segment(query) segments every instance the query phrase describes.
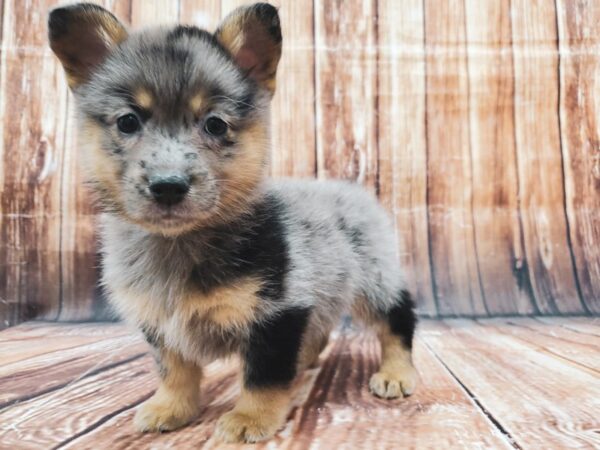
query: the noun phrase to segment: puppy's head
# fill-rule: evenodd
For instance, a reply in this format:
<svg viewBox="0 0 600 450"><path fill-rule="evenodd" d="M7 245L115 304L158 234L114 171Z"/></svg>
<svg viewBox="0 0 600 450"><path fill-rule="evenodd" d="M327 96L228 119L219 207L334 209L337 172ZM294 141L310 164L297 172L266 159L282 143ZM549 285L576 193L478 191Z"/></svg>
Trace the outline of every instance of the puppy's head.
<svg viewBox="0 0 600 450"><path fill-rule="evenodd" d="M281 34L277 10L266 3L237 9L225 18L214 34L192 27L154 28L130 34L112 14L97 5L78 4L52 10L49 19L50 46L64 67L70 87L75 95L80 116L80 149L87 177L95 189L103 206L154 232L173 235L239 213L253 196L265 170L269 145L269 103L275 89L275 75L281 52Z"/></svg>

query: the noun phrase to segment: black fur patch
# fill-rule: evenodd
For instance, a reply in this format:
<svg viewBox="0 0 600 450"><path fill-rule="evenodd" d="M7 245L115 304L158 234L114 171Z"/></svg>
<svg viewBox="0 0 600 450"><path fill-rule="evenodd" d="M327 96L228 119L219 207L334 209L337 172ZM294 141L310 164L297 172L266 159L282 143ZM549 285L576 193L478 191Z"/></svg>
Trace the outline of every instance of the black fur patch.
<svg viewBox="0 0 600 450"><path fill-rule="evenodd" d="M152 111L141 107L136 104L130 101L129 105L132 110L135 111L138 116L142 121L142 122L146 122L152 115Z"/></svg>
<svg viewBox="0 0 600 450"><path fill-rule="evenodd" d="M363 233L361 229L355 226L348 226L347 222L343 216L339 216L337 222L337 226L344 234L348 239L352 245L353 249L360 254L361 248L365 245Z"/></svg>
<svg viewBox="0 0 600 450"><path fill-rule="evenodd" d="M306 309L291 309L266 322L255 324L251 330L249 339L245 346L243 357L244 361L244 386L251 388L287 385L296 377L296 367L302 340L308 321L310 310Z"/></svg>
<svg viewBox="0 0 600 450"><path fill-rule="evenodd" d="M193 39L199 39L204 40L210 42L215 42L216 40L212 34L206 31L194 26L189 26L179 25L174 28L167 36L167 41L170 42L177 41L183 37L187 37Z"/></svg>
<svg viewBox="0 0 600 450"><path fill-rule="evenodd" d="M162 337L158 335L157 330L153 327L146 325L142 325L141 330L147 343L151 346L155 348L159 348L163 346L163 341Z"/></svg>
<svg viewBox="0 0 600 450"><path fill-rule="evenodd" d="M135 97L133 93L133 89L125 86L116 86L108 89L104 92L108 95L122 98L128 105L138 116L142 122L146 122L152 115L152 111L141 107L135 103ZM104 124L108 124L108 120L104 116L102 121Z"/></svg>
<svg viewBox="0 0 600 450"><path fill-rule="evenodd" d="M99 14L111 16L116 21L118 20L109 12L97 5L89 3L79 3L53 9L49 14L48 23L48 32L50 40L56 40L68 33L73 20L86 14Z"/></svg>
<svg viewBox="0 0 600 450"><path fill-rule="evenodd" d="M273 6L267 3L257 3L251 7L251 11L256 15L263 25L265 25L270 35L276 43L280 43L282 41L282 37L279 18L277 9Z"/></svg>
<svg viewBox="0 0 600 450"><path fill-rule="evenodd" d="M113 142L112 152L115 154L120 154L123 152L123 148L119 145L117 143Z"/></svg>
<svg viewBox="0 0 600 450"><path fill-rule="evenodd" d="M68 29L72 13L72 8L68 7L62 7L52 10L50 13L48 21L48 25L49 37L51 40L60 38L61 37L68 33Z"/></svg>
<svg viewBox="0 0 600 450"><path fill-rule="evenodd" d="M216 287L246 276L258 276L262 282L262 287L258 294L262 299L278 301L283 295L285 277L288 271L289 263L288 247L282 218L285 213L283 204L273 195L267 197L254 207L252 212L243 216L236 221L206 232L213 233L207 244L211 255L210 259L204 260L195 266L191 274L191 282L205 294Z"/></svg>
<svg viewBox="0 0 600 450"><path fill-rule="evenodd" d="M407 290L401 290L397 305L390 309L387 313L388 322L392 333L401 337L404 344L408 349L412 349L412 343L417 322L417 318L414 309L415 305L411 295Z"/></svg>

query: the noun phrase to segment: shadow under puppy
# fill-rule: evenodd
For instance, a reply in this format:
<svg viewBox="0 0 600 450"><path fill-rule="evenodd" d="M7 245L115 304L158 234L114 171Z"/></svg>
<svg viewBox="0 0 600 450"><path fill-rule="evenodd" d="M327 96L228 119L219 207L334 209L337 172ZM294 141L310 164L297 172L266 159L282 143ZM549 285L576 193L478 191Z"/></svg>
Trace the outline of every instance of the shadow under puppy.
<svg viewBox="0 0 600 450"><path fill-rule="evenodd" d="M283 425L290 406L291 385L299 371L315 364L331 330L342 315L349 312L376 329L382 346L382 364L370 381L370 388L377 396L392 398L413 393L417 377L411 361L411 346L416 319L396 254L394 233L388 217L370 194L350 183L315 181L271 181L265 176L270 145L269 116L282 40L277 9L265 3L239 8L226 17L214 34L191 26L157 27L131 33L110 13L97 5L79 4L53 9L49 18L50 46L62 63L77 102L82 165L102 207L101 228L104 283L116 312L143 331L155 354L160 380L158 391L136 412L135 425L141 431L173 430L190 422L198 414L202 366L217 358L238 354L243 366L243 388L235 408L219 419L216 432L222 440L254 442L271 437Z"/></svg>

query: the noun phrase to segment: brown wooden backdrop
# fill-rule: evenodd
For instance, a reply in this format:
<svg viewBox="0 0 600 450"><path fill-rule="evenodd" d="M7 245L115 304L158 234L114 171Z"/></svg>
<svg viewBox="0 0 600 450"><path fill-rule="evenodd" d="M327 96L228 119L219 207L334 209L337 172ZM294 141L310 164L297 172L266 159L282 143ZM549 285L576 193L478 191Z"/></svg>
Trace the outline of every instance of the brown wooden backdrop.
<svg viewBox="0 0 600 450"><path fill-rule="evenodd" d="M600 146L598 109L600 105L600 2L591 0L279 0L285 43L273 113L272 175L353 179L377 193L407 243L401 255L408 269L410 285L419 298L419 310L423 315L600 314ZM95 271L94 212L79 179L72 96L68 93L63 73L47 46L45 20L53 0L0 0L0 328L31 317L64 320L81 320L106 317L94 291ZM235 0L106 0L102 3L134 27L169 22L195 23L213 29L223 15L242 2Z"/></svg>

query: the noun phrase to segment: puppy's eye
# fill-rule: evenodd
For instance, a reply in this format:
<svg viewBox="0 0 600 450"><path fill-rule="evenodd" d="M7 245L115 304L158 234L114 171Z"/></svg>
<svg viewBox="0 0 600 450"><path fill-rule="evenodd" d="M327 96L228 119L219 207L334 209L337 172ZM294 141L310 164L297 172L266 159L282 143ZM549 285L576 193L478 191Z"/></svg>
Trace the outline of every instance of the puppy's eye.
<svg viewBox="0 0 600 450"><path fill-rule="evenodd" d="M132 134L136 132L140 129L140 123L138 118L134 114L130 113L117 118L117 126L119 130L123 133L128 134Z"/></svg>
<svg viewBox="0 0 600 450"><path fill-rule="evenodd" d="M217 137L222 136L227 132L228 126L224 121L217 117L209 117L206 121L204 126L204 130L209 134Z"/></svg>

